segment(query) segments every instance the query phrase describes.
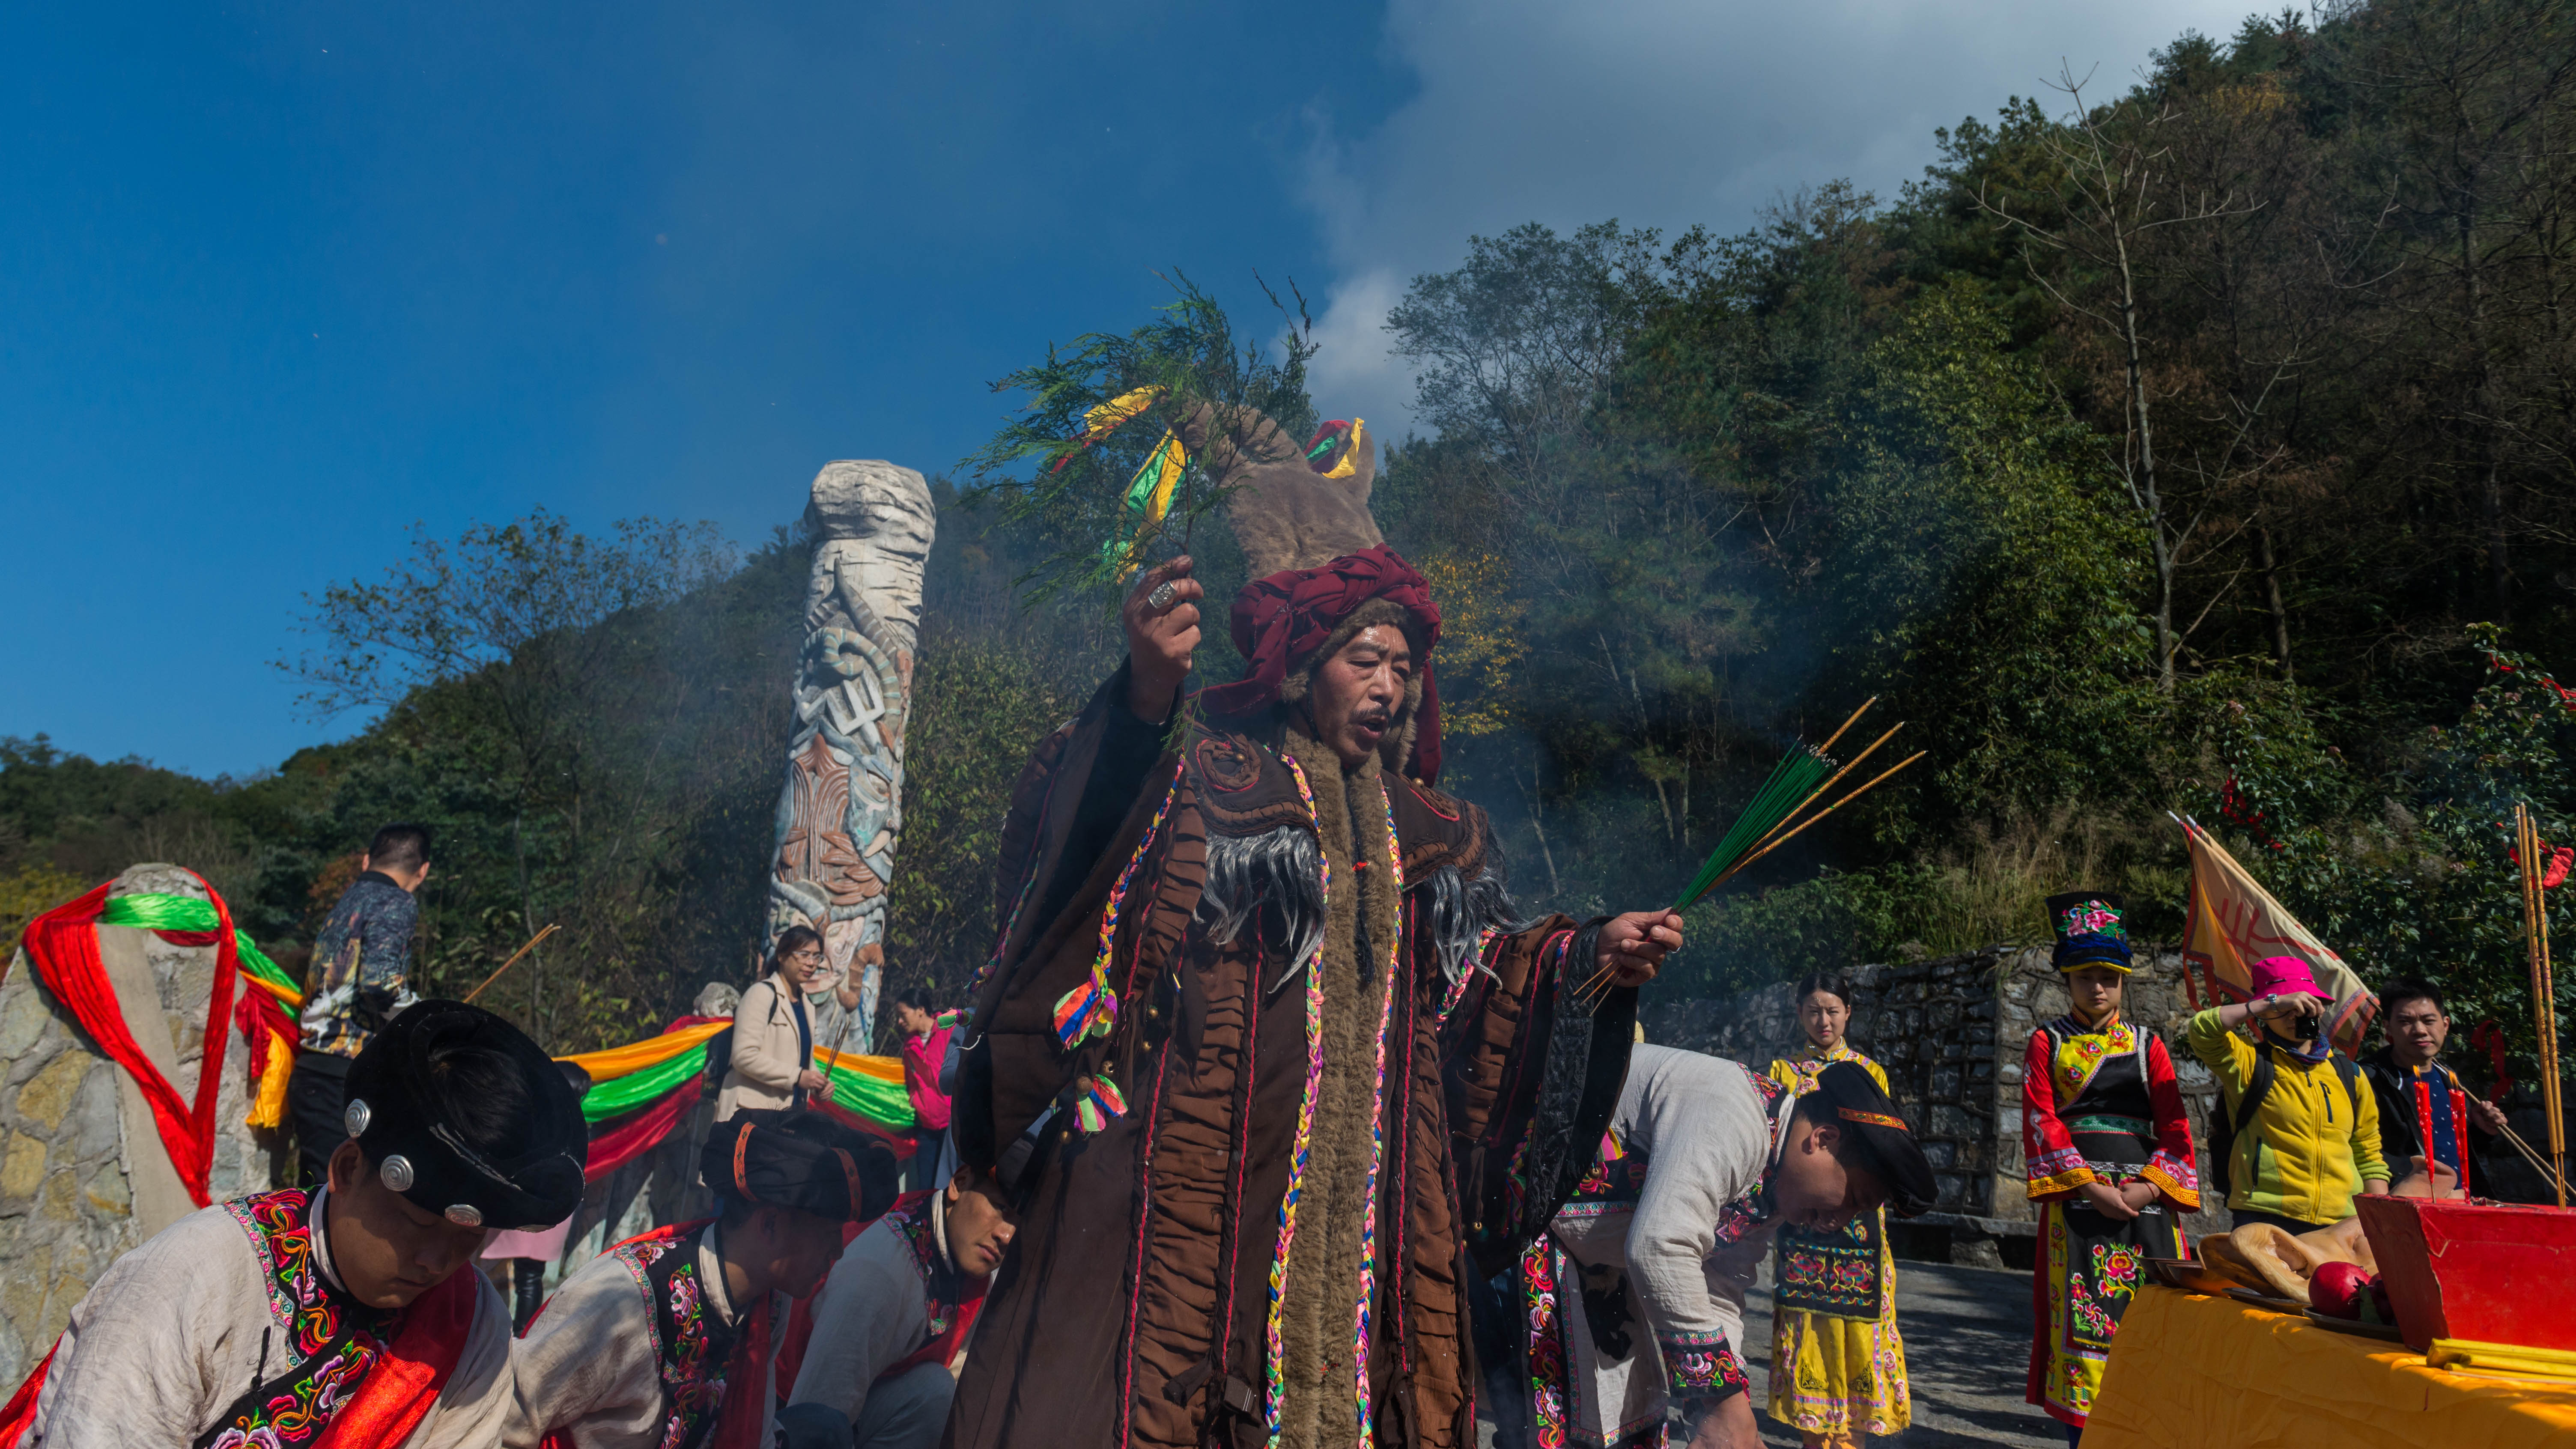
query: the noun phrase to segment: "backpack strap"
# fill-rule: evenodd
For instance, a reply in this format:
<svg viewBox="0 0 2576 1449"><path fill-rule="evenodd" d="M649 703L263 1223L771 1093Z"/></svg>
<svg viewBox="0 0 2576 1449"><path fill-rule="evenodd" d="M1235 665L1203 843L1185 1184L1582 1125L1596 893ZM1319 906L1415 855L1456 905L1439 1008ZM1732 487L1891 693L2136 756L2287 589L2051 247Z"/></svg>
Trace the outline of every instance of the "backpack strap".
<svg viewBox="0 0 2576 1449"><path fill-rule="evenodd" d="M2270 1044L2258 1038L2256 1044L2257 1060L2252 1077L2236 1108L2233 1119L2232 1136L2241 1136L2252 1126L2263 1102L2274 1085L2276 1069Z"/></svg>
<svg viewBox="0 0 2576 1449"><path fill-rule="evenodd" d="M2346 1091L2354 1123L2358 1126L2360 1094L2365 1088L2358 1065L2342 1052L2329 1049L2329 1058L2333 1063Z"/></svg>

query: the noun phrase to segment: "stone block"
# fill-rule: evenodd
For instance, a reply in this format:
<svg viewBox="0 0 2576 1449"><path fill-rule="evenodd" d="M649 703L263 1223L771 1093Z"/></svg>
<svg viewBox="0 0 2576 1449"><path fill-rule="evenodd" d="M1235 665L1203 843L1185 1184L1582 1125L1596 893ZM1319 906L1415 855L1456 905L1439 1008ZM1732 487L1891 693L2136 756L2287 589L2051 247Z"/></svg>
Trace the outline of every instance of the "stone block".
<svg viewBox="0 0 2576 1449"><path fill-rule="evenodd" d="M1964 1210L1969 1197L1969 1181L1966 1176L1954 1173L1936 1173L1937 1187L1935 1205L1939 1210L1955 1212Z"/></svg>
<svg viewBox="0 0 2576 1449"><path fill-rule="evenodd" d="M72 1171L65 1169L53 1172L45 1179L39 1196L37 1215L47 1222L70 1224L77 1220L80 1196L78 1179Z"/></svg>
<svg viewBox="0 0 2576 1449"><path fill-rule="evenodd" d="M1961 1228L1953 1230L1949 1260L1953 1265L2000 1270L2007 1266L2001 1252L2000 1240L1993 1235L1972 1229Z"/></svg>
<svg viewBox="0 0 2576 1449"><path fill-rule="evenodd" d="M1969 1116L1957 1106L1935 1104L1930 1107L1925 1116L1925 1133L1926 1137L1957 1139L1967 1137L1975 1129Z"/></svg>
<svg viewBox="0 0 2576 1449"><path fill-rule="evenodd" d="M93 1209L108 1216L122 1218L131 1215L131 1197L127 1174L119 1164L111 1163L102 1166L90 1177L84 1196Z"/></svg>
<svg viewBox="0 0 2576 1449"><path fill-rule="evenodd" d="M5 1149L0 1149L0 1199L19 1201L32 1197L42 1184L47 1160L47 1143L13 1130L8 1136Z"/></svg>
<svg viewBox="0 0 2576 1449"><path fill-rule="evenodd" d="M1957 1160L1957 1145L1950 1142L1928 1142L1921 1145L1923 1153L1928 1163L1935 1169L1945 1169L1954 1166Z"/></svg>
<svg viewBox="0 0 2576 1449"><path fill-rule="evenodd" d="M43 997L33 989L6 993L6 1000L0 1000L0 1059L15 1064L30 1053L50 1018L50 1013ZM21 955L18 970L28 970Z"/></svg>
<svg viewBox="0 0 2576 1449"><path fill-rule="evenodd" d="M1957 1068L1945 1067L1932 1072L1929 1085L1929 1094L1936 1099L1956 1100L1961 1086L1961 1074Z"/></svg>
<svg viewBox="0 0 2576 1449"><path fill-rule="evenodd" d="M83 1160L116 1157L120 1147L121 1120L118 1087L119 1069L112 1062L97 1062L82 1080L70 1118L71 1129L75 1135L73 1151Z"/></svg>
<svg viewBox="0 0 2576 1449"><path fill-rule="evenodd" d="M102 1062L84 1052L63 1052L19 1089L14 1104L20 1118L49 1134L59 1127L72 1105L87 1069Z"/></svg>
<svg viewBox="0 0 2576 1449"><path fill-rule="evenodd" d="M40 1247L31 1254L24 1254L12 1263L10 1272L0 1275L0 1318L5 1318L22 1343L51 1341L41 1330L45 1309L46 1289L51 1277L51 1254Z"/></svg>

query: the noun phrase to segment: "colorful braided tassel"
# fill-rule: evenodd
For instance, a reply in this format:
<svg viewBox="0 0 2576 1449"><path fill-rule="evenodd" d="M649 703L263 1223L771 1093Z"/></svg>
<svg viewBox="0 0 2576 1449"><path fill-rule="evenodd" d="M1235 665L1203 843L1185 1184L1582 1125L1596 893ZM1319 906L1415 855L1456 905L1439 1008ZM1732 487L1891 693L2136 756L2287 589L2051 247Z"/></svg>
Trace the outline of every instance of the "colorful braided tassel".
<svg viewBox="0 0 2576 1449"><path fill-rule="evenodd" d="M1109 1120L1125 1115L1128 1109L1122 1094L1106 1074L1083 1078L1081 1085L1084 1093L1074 1105L1077 1122L1084 1134L1095 1135L1103 1130Z"/></svg>
<svg viewBox="0 0 2576 1449"><path fill-rule="evenodd" d="M1176 774L1156 813L1113 886L1101 915L1095 956L1090 976L1058 1000L1053 1009L1052 1024L1063 1048L1070 1052L1089 1038L1105 1036L1114 1028L1117 1002L1109 976L1118 928L1130 886L1146 858L1179 790L1180 777Z"/></svg>

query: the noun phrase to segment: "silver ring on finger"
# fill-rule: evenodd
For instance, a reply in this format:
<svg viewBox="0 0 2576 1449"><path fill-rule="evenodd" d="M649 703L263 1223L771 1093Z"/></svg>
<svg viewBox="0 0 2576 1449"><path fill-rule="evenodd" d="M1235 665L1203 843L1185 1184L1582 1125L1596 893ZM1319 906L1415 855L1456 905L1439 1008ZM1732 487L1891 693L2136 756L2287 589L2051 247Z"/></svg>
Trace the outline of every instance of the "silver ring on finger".
<svg viewBox="0 0 2576 1449"><path fill-rule="evenodd" d="M1173 581L1165 580L1154 588L1147 596L1145 602L1149 608L1160 611L1170 608L1177 598L1177 590Z"/></svg>

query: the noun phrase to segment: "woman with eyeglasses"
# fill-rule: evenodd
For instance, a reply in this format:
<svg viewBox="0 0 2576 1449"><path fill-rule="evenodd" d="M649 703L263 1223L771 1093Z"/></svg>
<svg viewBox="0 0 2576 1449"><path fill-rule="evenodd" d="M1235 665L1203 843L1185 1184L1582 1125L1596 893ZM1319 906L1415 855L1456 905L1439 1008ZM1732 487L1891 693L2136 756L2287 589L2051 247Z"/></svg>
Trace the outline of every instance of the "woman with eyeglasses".
<svg viewBox="0 0 2576 1449"><path fill-rule="evenodd" d="M735 1014L728 1070L718 1099L716 1120L725 1121L741 1108L783 1109L797 1107L829 1090L826 1077L813 1066L814 1037L805 1002L806 988L824 969L824 947L819 933L800 924L781 933L773 949L769 972L745 990Z"/></svg>

